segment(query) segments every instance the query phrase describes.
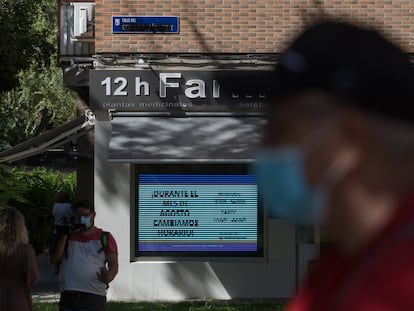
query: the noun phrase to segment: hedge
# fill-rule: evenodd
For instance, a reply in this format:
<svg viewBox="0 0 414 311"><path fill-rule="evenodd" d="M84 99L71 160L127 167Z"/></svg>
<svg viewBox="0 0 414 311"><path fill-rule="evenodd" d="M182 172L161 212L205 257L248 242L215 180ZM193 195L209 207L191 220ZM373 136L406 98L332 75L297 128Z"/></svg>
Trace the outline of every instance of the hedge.
<svg viewBox="0 0 414 311"><path fill-rule="evenodd" d="M53 170L49 170L43 167L28 168L22 167L9 167L4 165L0 167L0 212L7 206L13 206L19 209L25 217L26 223L29 233L30 243L34 246L36 253L40 253L47 249L49 241L49 236L52 229L53 219L51 212L52 207L58 192L63 191L67 191L72 199L74 198L76 189L76 172L64 172Z"/></svg>

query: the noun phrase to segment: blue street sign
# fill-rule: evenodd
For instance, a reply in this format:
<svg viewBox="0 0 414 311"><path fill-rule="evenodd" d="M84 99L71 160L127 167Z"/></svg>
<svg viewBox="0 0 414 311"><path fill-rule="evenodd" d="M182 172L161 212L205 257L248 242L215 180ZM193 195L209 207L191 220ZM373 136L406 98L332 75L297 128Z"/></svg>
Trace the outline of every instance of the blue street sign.
<svg viewBox="0 0 414 311"><path fill-rule="evenodd" d="M179 33L179 22L177 16L112 16L112 32L115 33Z"/></svg>

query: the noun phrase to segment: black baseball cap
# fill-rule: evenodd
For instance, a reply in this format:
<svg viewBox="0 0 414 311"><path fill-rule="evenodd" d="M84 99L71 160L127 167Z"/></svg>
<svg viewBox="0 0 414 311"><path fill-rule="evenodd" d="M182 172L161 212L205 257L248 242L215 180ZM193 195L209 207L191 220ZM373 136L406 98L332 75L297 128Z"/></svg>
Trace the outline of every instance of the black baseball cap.
<svg viewBox="0 0 414 311"><path fill-rule="evenodd" d="M322 90L348 100L342 102L382 115L414 123L414 71L408 54L388 40L376 30L357 26L346 22L330 21L319 21L298 36L282 54L275 68L274 77L275 88L271 95L275 98L285 97L306 90Z"/></svg>

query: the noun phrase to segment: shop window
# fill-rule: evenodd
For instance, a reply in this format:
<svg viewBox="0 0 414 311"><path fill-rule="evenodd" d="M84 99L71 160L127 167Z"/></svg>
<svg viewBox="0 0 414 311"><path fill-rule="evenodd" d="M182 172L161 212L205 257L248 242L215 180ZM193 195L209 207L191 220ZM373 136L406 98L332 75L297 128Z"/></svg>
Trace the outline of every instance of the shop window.
<svg viewBox="0 0 414 311"><path fill-rule="evenodd" d="M263 205L260 197L255 174L251 174L247 163L239 164L235 163L229 164L195 163L197 164L140 164L134 165L133 174L133 191L134 195L132 207L133 249L133 260L153 258L174 258L184 260L190 259L217 258L221 259L234 257L257 258L263 258Z"/></svg>

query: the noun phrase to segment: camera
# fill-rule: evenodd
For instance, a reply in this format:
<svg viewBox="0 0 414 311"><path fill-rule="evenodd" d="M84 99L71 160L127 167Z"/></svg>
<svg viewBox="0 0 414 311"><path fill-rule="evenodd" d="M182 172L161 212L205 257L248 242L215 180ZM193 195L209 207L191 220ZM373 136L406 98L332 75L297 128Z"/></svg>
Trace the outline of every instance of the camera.
<svg viewBox="0 0 414 311"><path fill-rule="evenodd" d="M72 213L64 215L63 220L63 226L67 228L68 233L73 233L71 232L79 231L86 228L84 224L81 223L81 215L75 212L73 213Z"/></svg>

